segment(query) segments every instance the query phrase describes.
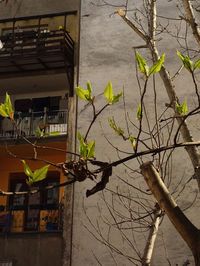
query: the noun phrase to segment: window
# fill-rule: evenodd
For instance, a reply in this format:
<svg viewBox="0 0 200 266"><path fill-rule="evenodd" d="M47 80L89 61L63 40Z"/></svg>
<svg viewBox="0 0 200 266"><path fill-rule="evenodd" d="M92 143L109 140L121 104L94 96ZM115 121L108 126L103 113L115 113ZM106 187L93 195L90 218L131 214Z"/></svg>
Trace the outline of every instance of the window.
<svg viewBox="0 0 200 266"><path fill-rule="evenodd" d="M55 171L51 171L48 175L46 179L40 182L37 182L31 189L41 189L40 191L34 194L20 195L14 195L10 196L8 204L13 217L12 226L12 231L40 231L41 227L41 223L43 222L43 230L48 229L47 224L49 221L45 217L48 216L48 212L59 209L59 188L55 188L50 190L45 190L44 187L51 185L59 184L60 180L60 173ZM10 176L10 191L16 192L25 191L30 189L26 183L26 177L24 173L12 173ZM58 229L58 220L54 219L54 229ZM45 220L46 219L45 224L41 219ZM43 215L46 213L46 216Z"/></svg>
<svg viewBox="0 0 200 266"><path fill-rule="evenodd" d="M19 99L15 101L15 111L20 112L26 112L28 113L30 109L34 111L35 112L43 112L45 108L51 111L58 111L61 99L61 96L56 96L52 97L47 97L28 99ZM66 104L66 99L65 101L65 106Z"/></svg>

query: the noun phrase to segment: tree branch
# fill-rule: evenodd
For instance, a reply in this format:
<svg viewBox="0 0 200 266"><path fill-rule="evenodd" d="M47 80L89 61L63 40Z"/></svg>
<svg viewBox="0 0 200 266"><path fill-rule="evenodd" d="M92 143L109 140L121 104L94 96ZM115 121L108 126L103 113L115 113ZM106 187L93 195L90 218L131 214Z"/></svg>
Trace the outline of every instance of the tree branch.
<svg viewBox="0 0 200 266"><path fill-rule="evenodd" d="M149 39L147 35L146 35L139 29L138 28L127 16L125 11L121 9L120 9L114 13L118 14L127 24L128 25L146 42L144 43L147 43Z"/></svg>
<svg viewBox="0 0 200 266"><path fill-rule="evenodd" d="M147 184L149 188L158 202L160 208L164 210L176 229L180 234L192 251L194 253L197 247L199 230L194 226L184 214L178 206L175 201L170 194L170 193L162 180L162 179L158 172L153 165L152 162L147 162L141 165L141 172L144 177Z"/></svg>
<svg viewBox="0 0 200 266"><path fill-rule="evenodd" d="M156 206L156 210L155 211L154 216L149 233L149 234L144 251L143 257L142 260L142 266L150 266L152 256L155 243L155 242L157 235L159 227L162 217L162 212L159 207L160 206Z"/></svg>
<svg viewBox="0 0 200 266"><path fill-rule="evenodd" d="M198 28L198 24L197 24L193 10L193 8L191 4L191 1L189 0L182 0L183 6L185 11L186 17L186 21L188 22L192 29L193 33L194 36L199 46L200 46L200 29Z"/></svg>
<svg viewBox="0 0 200 266"><path fill-rule="evenodd" d="M182 135L184 143L185 142L193 142L193 139L190 131L186 123L182 118L178 117L178 114L176 110L176 102L179 102L176 94L174 88L171 77L165 67L163 66L160 71L159 73L162 80L166 89L170 102L170 104L174 111L177 117L177 121L179 125L181 125L180 131ZM126 22L128 26L130 26L137 35L143 39L152 53L153 59L156 62L159 58L159 54L155 43L152 39L150 35L148 36L146 35L139 29L137 27L126 15L125 11L121 9L116 12L116 13L121 16L122 19ZM198 151L197 147L193 146L191 147L187 147L186 149L189 155L194 168L194 170L200 166L200 155ZM156 0L151 0L151 3L153 7L152 12L155 12L156 12L156 7L154 1ZM200 191L200 178L198 178L197 181L199 189ZM184 0L182 1L186 3L184 4L189 4L189 0ZM151 23L153 28L155 25L155 20ZM154 13L151 14L152 19L154 19Z"/></svg>

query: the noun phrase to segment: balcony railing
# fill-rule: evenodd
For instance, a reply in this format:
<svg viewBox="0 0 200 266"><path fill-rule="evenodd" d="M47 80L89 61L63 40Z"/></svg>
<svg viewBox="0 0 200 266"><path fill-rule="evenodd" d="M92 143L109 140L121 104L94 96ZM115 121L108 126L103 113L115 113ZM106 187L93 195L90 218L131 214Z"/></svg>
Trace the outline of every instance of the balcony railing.
<svg viewBox="0 0 200 266"><path fill-rule="evenodd" d="M63 227L63 208L62 204L60 204L52 209L51 205L50 208L43 208L43 206L37 208L34 206L27 206L27 208L23 210L12 210L11 206L9 206L8 210L2 210L7 208L3 206L0 206L1 209L0 214L0 233L11 233L34 232L50 232L61 231ZM33 210L34 214L32 217L30 214Z"/></svg>
<svg viewBox="0 0 200 266"><path fill-rule="evenodd" d="M0 78L5 78L22 76L43 75L53 73L67 73L68 85L70 90L70 94L73 95L74 75L74 41L71 37L69 31L72 29L68 27L68 20L70 16L75 14L77 12L63 12L61 13L49 14L36 16L7 19L0 19L1 34L0 39L3 45L2 49L0 49Z"/></svg>
<svg viewBox="0 0 200 266"><path fill-rule="evenodd" d="M63 30L41 30L39 31L30 29L29 31L20 31L1 36L1 40L3 44L3 48L0 52L0 60L6 59L12 57L12 62L5 62L4 67L0 68L0 73L5 72L12 66L15 72L20 71L24 68L24 71L32 70L36 69L40 66L41 69L48 68L57 68L64 67L64 61L58 57L62 55L67 56L67 61L73 63L73 57L74 45L73 41L67 31ZM33 60L35 56L39 56L38 60L35 61ZM13 62L14 59L17 59L17 61ZM32 57L33 62L30 61ZM55 58L51 57L55 55Z"/></svg>
<svg viewBox="0 0 200 266"><path fill-rule="evenodd" d="M34 112L30 111L29 113L17 112L14 114L15 120L15 125L9 119L5 118L1 120L0 131L0 138L7 139L14 139L22 137L52 137L59 136L67 134L67 110L57 110L53 111Z"/></svg>

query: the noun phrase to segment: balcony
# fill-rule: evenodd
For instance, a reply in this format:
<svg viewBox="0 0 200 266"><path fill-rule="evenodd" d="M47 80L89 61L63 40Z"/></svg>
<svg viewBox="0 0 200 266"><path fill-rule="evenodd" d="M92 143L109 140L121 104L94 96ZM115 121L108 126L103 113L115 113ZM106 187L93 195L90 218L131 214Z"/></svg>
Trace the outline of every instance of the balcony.
<svg viewBox="0 0 200 266"><path fill-rule="evenodd" d="M5 140L12 139L18 139L24 137L28 138L43 137L53 137L57 136L58 137L67 134L67 110L59 110L49 111L45 110L41 112L35 112L31 111L27 113L21 112L15 112L14 116L16 122L14 125L9 119L5 118L0 121L0 139L2 140L7 139Z"/></svg>
<svg viewBox="0 0 200 266"><path fill-rule="evenodd" d="M13 33L9 33L1 37L1 40L3 44L0 54L0 75L8 72L12 74L20 73L22 71L27 72L37 70L41 70L48 69L46 70L65 68L65 63L63 57L66 57L66 64L67 62L70 66L70 62L73 62L73 41L67 31L61 30L40 30L39 32L33 29L28 31L21 31Z"/></svg>
<svg viewBox="0 0 200 266"><path fill-rule="evenodd" d="M38 75L44 75L66 73L68 82L67 86L69 87L71 95L73 94L74 59L74 42L69 33L69 29L67 25L67 20L70 14L66 13L59 14L51 14L40 16L0 20L0 24L1 34L0 39L4 47L0 51L0 78L19 77Z"/></svg>

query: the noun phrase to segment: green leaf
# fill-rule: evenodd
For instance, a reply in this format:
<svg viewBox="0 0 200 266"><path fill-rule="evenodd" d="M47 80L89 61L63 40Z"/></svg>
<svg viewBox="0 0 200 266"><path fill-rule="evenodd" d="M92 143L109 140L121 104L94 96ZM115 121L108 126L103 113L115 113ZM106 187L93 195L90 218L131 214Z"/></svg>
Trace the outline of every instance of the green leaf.
<svg viewBox="0 0 200 266"><path fill-rule="evenodd" d="M80 144L79 147L79 152L81 157L86 160L90 158L93 158L95 155L95 141L91 141L88 143L85 142L83 137L78 131L77 136Z"/></svg>
<svg viewBox="0 0 200 266"><path fill-rule="evenodd" d="M80 143L79 152L80 152L80 156L85 159L87 158L87 145L84 143Z"/></svg>
<svg viewBox="0 0 200 266"><path fill-rule="evenodd" d="M194 70L198 68L200 68L200 59L198 59L194 64L193 68Z"/></svg>
<svg viewBox="0 0 200 266"><path fill-rule="evenodd" d="M50 165L45 165L45 166L39 169L36 169L33 174L33 179L32 177L33 182L37 182L42 180L46 178L48 170Z"/></svg>
<svg viewBox="0 0 200 266"><path fill-rule="evenodd" d="M94 158L95 156L95 141L92 141L88 143L87 148L87 158Z"/></svg>
<svg viewBox="0 0 200 266"><path fill-rule="evenodd" d="M39 138L44 137L44 129L40 129L38 126L35 131L35 136Z"/></svg>
<svg viewBox="0 0 200 266"><path fill-rule="evenodd" d="M32 179L33 175L33 173L29 166L28 165L25 160L21 160L22 164L23 162L24 168L24 172L28 177Z"/></svg>
<svg viewBox="0 0 200 266"><path fill-rule="evenodd" d="M184 55L177 50L177 56L182 60L180 61L184 62Z"/></svg>
<svg viewBox="0 0 200 266"><path fill-rule="evenodd" d="M79 86L79 87L76 88L76 92L77 96L81 99L86 100L88 101L89 97L89 91Z"/></svg>
<svg viewBox="0 0 200 266"><path fill-rule="evenodd" d="M4 103L0 104L0 115L4 117L8 117L13 120L14 115L14 111L12 105L10 97L8 93L6 93L6 95Z"/></svg>
<svg viewBox="0 0 200 266"><path fill-rule="evenodd" d="M123 94L122 92L118 93L120 94L114 95L112 83L110 82L108 82L104 91L104 95L106 99L109 104L113 104L118 102L120 98Z"/></svg>
<svg viewBox="0 0 200 266"><path fill-rule="evenodd" d="M182 110L181 105L180 104L176 102L176 109L179 115L180 114L181 116Z"/></svg>
<svg viewBox="0 0 200 266"><path fill-rule="evenodd" d="M189 56L185 56L178 51L177 50L177 54L178 56L181 60L184 66L187 70L191 72L192 70L193 72L193 63L190 59Z"/></svg>
<svg viewBox="0 0 200 266"><path fill-rule="evenodd" d="M184 100L184 102L182 104L182 114L185 115L188 113L188 108L186 100Z"/></svg>
<svg viewBox="0 0 200 266"><path fill-rule="evenodd" d="M10 118L11 119L13 119L14 113L12 103L10 97L8 93L6 93L5 104L4 102L5 106L5 107Z"/></svg>
<svg viewBox="0 0 200 266"><path fill-rule="evenodd" d="M186 115L188 112L188 108L186 100L184 100L182 104L176 103L176 109L178 113L178 114L182 115Z"/></svg>
<svg viewBox="0 0 200 266"><path fill-rule="evenodd" d="M123 94L121 91L119 94L113 96L112 104L117 103Z"/></svg>
<svg viewBox="0 0 200 266"><path fill-rule="evenodd" d="M142 111L141 104L139 104L137 110L137 119L140 120L142 119Z"/></svg>
<svg viewBox="0 0 200 266"><path fill-rule="evenodd" d="M76 89L76 93L79 98L84 100L91 101L92 101L92 87L90 82L88 80L87 85L87 89L85 89L79 86Z"/></svg>
<svg viewBox="0 0 200 266"><path fill-rule="evenodd" d="M116 123L114 119L115 118L109 118L108 121L110 126L115 132L116 133L120 136L122 136L123 138L124 134L124 130L116 125Z"/></svg>
<svg viewBox="0 0 200 266"><path fill-rule="evenodd" d="M78 139L80 144L79 145L79 152L81 157L85 159L87 158L87 144L85 142L83 137L80 133L79 131L77 134Z"/></svg>
<svg viewBox="0 0 200 266"><path fill-rule="evenodd" d="M7 110L4 104L2 104L4 103L0 104L0 115L4 117L9 117L9 113L8 115Z"/></svg>
<svg viewBox="0 0 200 266"><path fill-rule="evenodd" d="M91 97L92 93L92 86L89 80L87 83L88 96L90 100L91 98L92 100L92 95Z"/></svg>
<svg viewBox="0 0 200 266"><path fill-rule="evenodd" d="M25 161L26 160L21 160L22 164L23 162L24 168L24 173L27 175L28 179L26 180L27 184L31 185L35 182L41 181L42 180L46 178L49 167L49 165L47 165L39 169L36 169L33 173L32 171L28 165Z"/></svg>
<svg viewBox="0 0 200 266"><path fill-rule="evenodd" d="M136 61L137 61L140 72L146 75L147 78L149 75L149 68L147 64L145 59L144 59L140 53L136 52Z"/></svg>
<svg viewBox="0 0 200 266"><path fill-rule="evenodd" d="M193 63L187 55L184 60L184 65L187 70L192 71L193 69Z"/></svg>
<svg viewBox="0 0 200 266"><path fill-rule="evenodd" d="M110 83L109 81L104 91L104 95L108 103L111 104L113 103L113 99L114 95L113 94L113 89L111 81Z"/></svg>
<svg viewBox="0 0 200 266"><path fill-rule="evenodd" d="M132 136L129 136L129 140L131 143L134 150L136 146L136 138Z"/></svg>
<svg viewBox="0 0 200 266"><path fill-rule="evenodd" d="M162 55L154 65L152 66L151 67L149 71L149 75L157 73L161 70L161 66L162 67L165 60L165 54L163 53Z"/></svg>

